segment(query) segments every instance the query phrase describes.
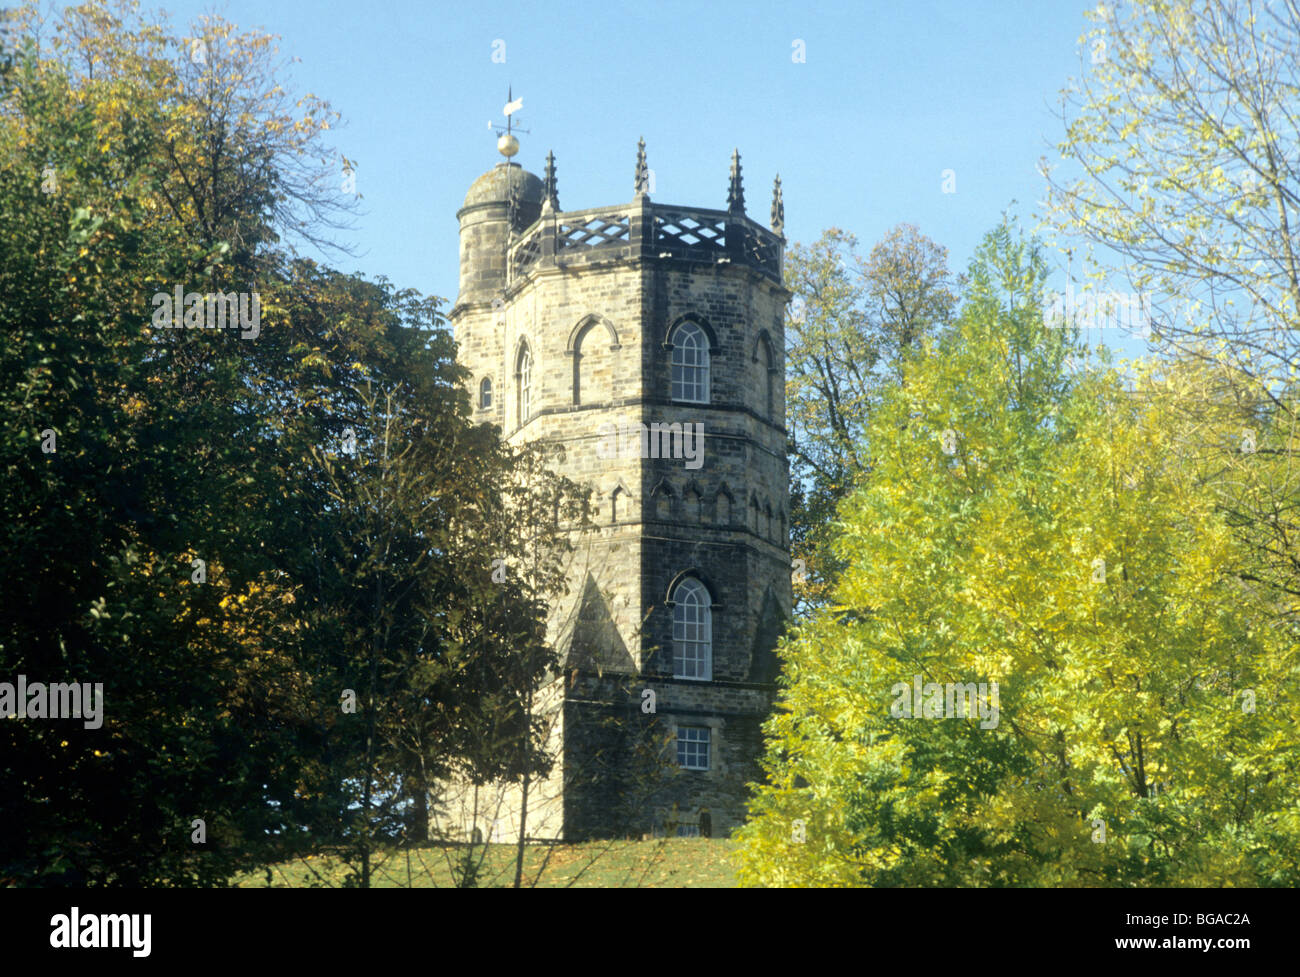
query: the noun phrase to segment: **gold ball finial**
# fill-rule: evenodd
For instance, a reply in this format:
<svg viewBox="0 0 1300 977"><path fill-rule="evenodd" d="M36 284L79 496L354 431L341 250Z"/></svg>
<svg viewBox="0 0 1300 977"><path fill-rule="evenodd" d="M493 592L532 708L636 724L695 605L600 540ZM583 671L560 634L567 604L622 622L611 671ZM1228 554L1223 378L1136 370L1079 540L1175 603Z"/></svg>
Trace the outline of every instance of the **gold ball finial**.
<svg viewBox="0 0 1300 977"><path fill-rule="evenodd" d="M497 146L499 153L509 159L518 153L519 149L519 142L517 138L508 132L501 135L498 140Z"/></svg>

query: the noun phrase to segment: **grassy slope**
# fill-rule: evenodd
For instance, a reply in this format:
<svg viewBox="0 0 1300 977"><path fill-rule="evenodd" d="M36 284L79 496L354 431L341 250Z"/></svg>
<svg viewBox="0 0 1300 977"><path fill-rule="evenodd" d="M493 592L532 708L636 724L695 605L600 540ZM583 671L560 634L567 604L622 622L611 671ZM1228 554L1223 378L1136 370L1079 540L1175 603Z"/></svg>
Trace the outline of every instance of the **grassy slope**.
<svg viewBox="0 0 1300 977"><path fill-rule="evenodd" d="M524 886L548 887L734 887L733 843L725 839L672 839L621 841L558 845L528 845L525 852ZM430 847L381 853L373 870L375 887L442 887L454 885L450 862L465 855L463 849ZM301 861L271 867L273 887L340 886L348 868L339 860L328 856L314 856ZM515 846L507 844L488 844L479 883L486 888L513 885ZM234 883L242 887L267 886L266 873L244 875ZM483 847L475 848L475 858L483 857Z"/></svg>

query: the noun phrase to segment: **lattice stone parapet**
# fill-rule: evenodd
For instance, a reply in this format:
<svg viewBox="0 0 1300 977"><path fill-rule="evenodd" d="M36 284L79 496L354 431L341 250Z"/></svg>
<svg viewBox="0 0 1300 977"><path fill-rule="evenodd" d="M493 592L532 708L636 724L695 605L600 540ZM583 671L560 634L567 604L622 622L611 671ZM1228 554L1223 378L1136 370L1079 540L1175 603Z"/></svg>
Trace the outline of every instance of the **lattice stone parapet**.
<svg viewBox="0 0 1300 977"><path fill-rule="evenodd" d="M654 229L654 244L661 249L680 249L686 252L719 250L725 252L727 222L725 214L711 218L701 214L694 214L688 211L673 211L661 210L653 215Z"/></svg>
<svg viewBox="0 0 1300 977"><path fill-rule="evenodd" d="M526 277L539 269L624 260L653 260L743 264L780 283L782 278L783 238L743 215L728 211L650 203L641 198L629 205L544 214L511 247L509 265L511 281Z"/></svg>
<svg viewBox="0 0 1300 977"><path fill-rule="evenodd" d="M598 247L611 244L626 243L629 237L630 226L628 214L562 215L557 224L557 250L573 247Z"/></svg>
<svg viewBox="0 0 1300 977"><path fill-rule="evenodd" d="M512 248L510 258L510 275L511 279L527 274L540 258L543 239L540 221Z"/></svg>

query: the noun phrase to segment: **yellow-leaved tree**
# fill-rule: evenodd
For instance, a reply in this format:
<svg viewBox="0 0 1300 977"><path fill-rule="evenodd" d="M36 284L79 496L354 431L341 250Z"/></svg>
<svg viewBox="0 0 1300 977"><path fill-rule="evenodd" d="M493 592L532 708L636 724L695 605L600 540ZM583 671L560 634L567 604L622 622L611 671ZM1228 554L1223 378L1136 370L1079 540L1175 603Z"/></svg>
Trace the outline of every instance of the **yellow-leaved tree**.
<svg viewBox="0 0 1300 977"><path fill-rule="evenodd" d="M1238 432L1179 410L1179 401L1208 389L1204 370L1174 363L1122 372L1087 358L1070 331L1045 325L1041 301L1046 268L1037 247L1005 221L978 249L960 318L875 415L869 433L871 475L839 508L835 546L846 567L831 605L794 630L780 648L785 664L780 709L768 724L767 783L758 789L740 839L741 882L764 885L1294 885L1298 879L1296 694L1300 676L1296 636L1276 627L1272 592L1250 582L1253 551L1234 534L1216 503L1212 458L1239 454Z"/></svg>

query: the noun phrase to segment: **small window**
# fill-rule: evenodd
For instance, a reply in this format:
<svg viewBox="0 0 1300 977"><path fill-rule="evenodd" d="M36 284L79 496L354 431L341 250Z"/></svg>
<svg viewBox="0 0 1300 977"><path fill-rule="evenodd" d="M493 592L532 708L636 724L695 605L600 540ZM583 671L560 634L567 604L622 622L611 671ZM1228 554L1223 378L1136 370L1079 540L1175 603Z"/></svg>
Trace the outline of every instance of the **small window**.
<svg viewBox="0 0 1300 977"><path fill-rule="evenodd" d="M677 727L677 743L678 763L682 768L694 770L709 770L710 731L709 727Z"/></svg>
<svg viewBox="0 0 1300 977"><path fill-rule="evenodd" d="M480 390L479 407L484 410L490 409L492 405L493 387L490 377L484 377L480 385Z"/></svg>
<svg viewBox="0 0 1300 977"><path fill-rule="evenodd" d="M694 403L709 403L709 350L707 337L702 329L695 323L686 321L676 328L670 338L672 347L671 368L672 377L671 394L673 400Z"/></svg>

